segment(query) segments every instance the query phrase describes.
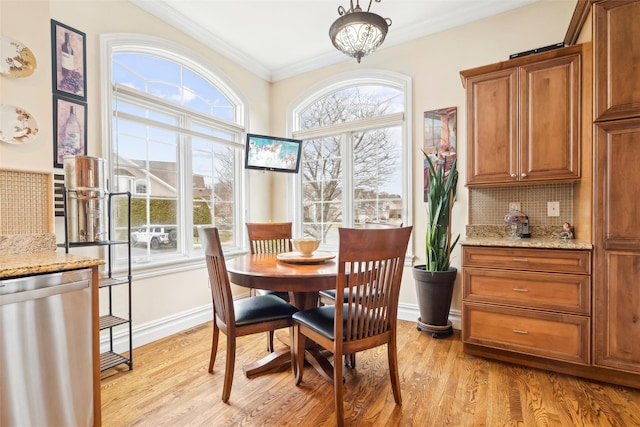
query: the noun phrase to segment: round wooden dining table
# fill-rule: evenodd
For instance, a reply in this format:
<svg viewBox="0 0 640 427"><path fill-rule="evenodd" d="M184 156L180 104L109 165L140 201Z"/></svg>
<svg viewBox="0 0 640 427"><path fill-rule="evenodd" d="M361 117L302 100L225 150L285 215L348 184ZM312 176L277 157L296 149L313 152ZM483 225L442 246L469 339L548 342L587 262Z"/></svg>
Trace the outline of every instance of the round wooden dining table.
<svg viewBox="0 0 640 427"><path fill-rule="evenodd" d="M286 262L278 259L277 254L268 253L266 254L248 254L229 259L226 264L228 273L231 283L245 287L275 291L288 292L290 297L290 303L299 309L304 310L316 307L318 303L319 290L335 289L338 268L335 259L305 262ZM250 378L279 368L284 364L290 363L290 348L281 348L263 358L244 367L245 375ZM305 353L307 361L327 380L333 381L333 369L330 363L323 354L310 347ZM288 338L278 334L280 340L288 344Z"/></svg>
<svg viewBox="0 0 640 427"><path fill-rule="evenodd" d="M317 305L319 290L335 289L337 270L337 264L334 259L317 262L286 262L277 259L277 254L270 253L268 254L248 254L230 259L226 265L231 282L244 287L274 291L289 292L291 303L301 310L312 308Z"/></svg>

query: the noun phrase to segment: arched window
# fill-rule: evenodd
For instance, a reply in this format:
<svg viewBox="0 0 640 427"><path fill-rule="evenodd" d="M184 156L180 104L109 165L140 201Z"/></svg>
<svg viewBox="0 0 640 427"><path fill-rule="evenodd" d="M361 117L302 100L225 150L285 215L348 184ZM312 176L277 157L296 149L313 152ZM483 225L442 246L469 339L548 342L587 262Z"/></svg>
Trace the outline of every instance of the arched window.
<svg viewBox="0 0 640 427"><path fill-rule="evenodd" d="M133 232L143 226L169 225L177 230L177 238L168 240L159 246L149 242L135 245L132 250L134 264L184 260L198 256L199 243L197 225L212 224L218 227L225 246L232 249L240 247L241 203L242 152L244 148L245 122L244 103L230 85L204 60L188 52L185 48L157 38L134 35L102 37L106 66L102 73L108 75L105 91L109 116L105 118L110 125L105 150L108 155L112 182L126 187L112 188L112 192L130 191L132 195L131 220ZM116 229L120 234L126 231L126 210L119 208Z"/></svg>
<svg viewBox="0 0 640 427"><path fill-rule="evenodd" d="M303 234L321 238L324 248L336 248L338 227L364 227L367 222L388 222L410 225L410 159L410 79L396 74L371 71L361 72L339 76L321 84L304 95L291 109L293 136L304 140L298 191L302 208L298 217Z"/></svg>

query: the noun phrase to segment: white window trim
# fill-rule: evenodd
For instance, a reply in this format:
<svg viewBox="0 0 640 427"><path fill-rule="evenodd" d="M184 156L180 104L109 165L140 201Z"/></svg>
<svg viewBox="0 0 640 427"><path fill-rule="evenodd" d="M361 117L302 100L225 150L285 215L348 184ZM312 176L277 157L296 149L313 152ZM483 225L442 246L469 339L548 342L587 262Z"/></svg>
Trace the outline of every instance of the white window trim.
<svg viewBox="0 0 640 427"><path fill-rule="evenodd" d="M412 78L402 74L384 70L366 69L338 74L322 81L311 87L294 100L287 109L287 133L297 138L308 139L328 131L333 134L348 132L356 128L372 128L402 124L402 139L406 145L403 156L402 161L406 169L402 182L402 190L406 198L403 208L402 217L404 226L413 225L412 209L413 205L412 178L412 150L414 149L412 137ZM404 92L405 98L404 113L392 113L388 115L324 127L305 130L299 130L298 116L300 112L306 108L319 97L328 93L344 88L368 84L376 84L394 87ZM295 181L293 196L293 204L295 208L294 233L301 233L302 216L301 181L299 175ZM405 263L410 264L413 257L413 246L410 242Z"/></svg>
<svg viewBox="0 0 640 427"><path fill-rule="evenodd" d="M153 55L173 61L177 57L181 57L184 64L196 72L209 76L212 82L220 92L224 96L237 106L235 119L238 123L231 123L234 127L247 129L249 121L249 115L247 109L248 101L241 91L226 75L207 59L179 44L157 37L145 35L128 33L100 34L100 47L101 59L100 64L101 124L102 144L101 151L107 158L108 169L110 175L113 168L111 156L112 120L112 112L113 92L111 71L112 67L111 61L113 54L122 51ZM174 258L143 266L133 266L136 271L149 276L166 273L167 269L178 269L187 268L191 265L202 263L201 253L190 252L185 254L184 259ZM234 228L234 233L238 238L238 243L241 247L245 239L244 222L246 206L248 201L245 190L246 182L246 171L240 166L235 177L236 183L236 194L234 199L238 200L235 214L238 219ZM239 252L243 248L234 248L230 255ZM171 51L173 55L168 55L165 51ZM239 141L242 145L245 141Z"/></svg>

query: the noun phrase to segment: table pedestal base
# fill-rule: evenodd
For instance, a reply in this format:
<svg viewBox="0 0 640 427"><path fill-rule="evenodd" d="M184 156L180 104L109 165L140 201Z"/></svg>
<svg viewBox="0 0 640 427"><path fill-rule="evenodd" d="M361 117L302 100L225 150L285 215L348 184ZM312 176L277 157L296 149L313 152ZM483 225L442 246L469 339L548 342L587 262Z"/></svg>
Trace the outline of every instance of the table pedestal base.
<svg viewBox="0 0 640 427"><path fill-rule="evenodd" d="M243 370L247 378L253 378L263 374L291 367L290 336L283 331L279 331L274 335L282 342L287 345L287 348L278 349L264 357L243 367ZM318 371L321 376L331 383L333 383L333 366L312 341L307 340L307 348L305 351L305 360Z"/></svg>
<svg viewBox="0 0 640 427"><path fill-rule="evenodd" d="M247 378L253 378L257 376L287 367L291 368L291 354L289 348L282 348L284 349L279 349L256 361L246 365L243 368L245 374Z"/></svg>

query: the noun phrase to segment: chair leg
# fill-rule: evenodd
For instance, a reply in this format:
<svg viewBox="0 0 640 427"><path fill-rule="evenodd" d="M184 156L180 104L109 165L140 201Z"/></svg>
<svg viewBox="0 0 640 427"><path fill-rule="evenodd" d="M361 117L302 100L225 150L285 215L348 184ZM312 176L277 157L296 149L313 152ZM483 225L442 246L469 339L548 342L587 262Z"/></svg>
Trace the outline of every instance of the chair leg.
<svg viewBox="0 0 640 427"><path fill-rule="evenodd" d="M392 337L390 341L387 345L388 352L389 370L392 389L394 395L394 399L397 405L402 403L399 375L397 354L395 337Z"/></svg>
<svg viewBox="0 0 640 427"><path fill-rule="evenodd" d="M336 427L343 427L344 423L344 406L343 408L344 390L343 381L339 380L343 378L343 365L340 363L336 363L335 361L340 361L343 356L339 350L334 353L334 374L333 377L335 407L336 417Z"/></svg>
<svg viewBox="0 0 640 427"><path fill-rule="evenodd" d="M297 374L297 366L295 356L296 353L294 349L296 342L294 335L294 331L293 324L292 326L288 328L289 332L290 341L289 346L290 351L291 369L294 377L294 381Z"/></svg>
<svg viewBox="0 0 640 427"><path fill-rule="evenodd" d="M214 319L213 323L213 327L212 342L210 360L208 373L213 373L213 370L217 351L219 335L219 329Z"/></svg>
<svg viewBox="0 0 640 427"><path fill-rule="evenodd" d="M292 336L293 341L291 346L292 356L292 363L296 365L294 365L294 383L296 386L300 384L302 380L303 376L304 362L306 339L304 335L300 333L299 326L298 324L294 322Z"/></svg>
<svg viewBox="0 0 640 427"><path fill-rule="evenodd" d="M349 367L353 369L356 367L356 357L355 353L351 353L353 354L346 354L344 357L345 366Z"/></svg>
<svg viewBox="0 0 640 427"><path fill-rule="evenodd" d="M233 380L236 352L236 342L234 337L227 335L227 351L225 372L223 390L222 397L222 401L226 403L229 399Z"/></svg>
<svg viewBox="0 0 640 427"><path fill-rule="evenodd" d="M274 331L272 330L267 332L267 350L270 354L271 353L274 351L274 344L273 346L274 338Z"/></svg>

